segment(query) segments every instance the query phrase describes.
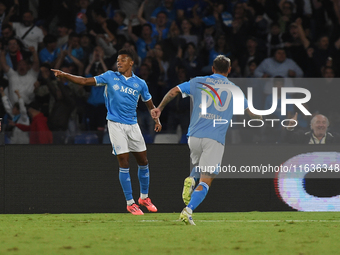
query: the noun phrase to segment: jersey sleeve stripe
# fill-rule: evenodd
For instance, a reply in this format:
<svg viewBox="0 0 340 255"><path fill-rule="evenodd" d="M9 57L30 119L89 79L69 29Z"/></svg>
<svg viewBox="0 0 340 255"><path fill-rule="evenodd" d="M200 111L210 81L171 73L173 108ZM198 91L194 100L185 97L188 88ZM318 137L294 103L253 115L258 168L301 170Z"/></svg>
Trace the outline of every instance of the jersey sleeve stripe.
<svg viewBox="0 0 340 255"><path fill-rule="evenodd" d="M99 83L98 84L97 79L98 78L94 77L95 78L96 86L104 86L107 84L105 83Z"/></svg>
<svg viewBox="0 0 340 255"><path fill-rule="evenodd" d="M142 96L141 98L143 102L147 102L153 98L151 96L148 100L144 100Z"/></svg>
<svg viewBox="0 0 340 255"><path fill-rule="evenodd" d="M180 90L180 91L182 95L182 98L187 98L185 97L190 96L188 94L183 92L179 86L176 87Z"/></svg>

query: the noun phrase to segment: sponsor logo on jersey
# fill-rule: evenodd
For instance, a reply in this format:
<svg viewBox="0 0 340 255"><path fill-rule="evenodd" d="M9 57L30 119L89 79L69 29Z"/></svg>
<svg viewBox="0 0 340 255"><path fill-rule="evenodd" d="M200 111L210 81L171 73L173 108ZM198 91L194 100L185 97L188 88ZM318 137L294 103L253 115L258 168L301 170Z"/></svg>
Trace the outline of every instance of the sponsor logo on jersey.
<svg viewBox="0 0 340 255"><path fill-rule="evenodd" d="M201 82L197 82L205 86L211 90L217 97L221 105L223 105L220 97L216 90L211 86L207 84ZM217 103L213 95L212 94L212 93L205 89L201 88L198 88L201 90L207 93L213 100L215 104L216 106L217 104Z"/></svg>
<svg viewBox="0 0 340 255"><path fill-rule="evenodd" d="M131 88L126 87L122 86L121 87L120 92L125 92L123 93L131 94L135 96L136 95L138 95L138 90L134 90Z"/></svg>
<svg viewBox="0 0 340 255"><path fill-rule="evenodd" d="M114 90L119 90L119 88L120 88L118 84L114 84L116 85L113 85Z"/></svg>

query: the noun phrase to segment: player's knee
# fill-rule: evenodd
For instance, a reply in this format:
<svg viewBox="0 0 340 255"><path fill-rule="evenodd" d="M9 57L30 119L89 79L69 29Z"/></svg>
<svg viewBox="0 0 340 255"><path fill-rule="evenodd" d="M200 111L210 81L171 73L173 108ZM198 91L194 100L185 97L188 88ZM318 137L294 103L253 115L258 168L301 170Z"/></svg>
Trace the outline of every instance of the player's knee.
<svg viewBox="0 0 340 255"><path fill-rule="evenodd" d="M128 168L129 166L129 161L127 157L122 157L124 156L120 157L118 156L119 167L124 168Z"/></svg>
<svg viewBox="0 0 340 255"><path fill-rule="evenodd" d="M143 166L144 166L148 165L148 161L146 157L145 159L141 159L138 163L138 165Z"/></svg>

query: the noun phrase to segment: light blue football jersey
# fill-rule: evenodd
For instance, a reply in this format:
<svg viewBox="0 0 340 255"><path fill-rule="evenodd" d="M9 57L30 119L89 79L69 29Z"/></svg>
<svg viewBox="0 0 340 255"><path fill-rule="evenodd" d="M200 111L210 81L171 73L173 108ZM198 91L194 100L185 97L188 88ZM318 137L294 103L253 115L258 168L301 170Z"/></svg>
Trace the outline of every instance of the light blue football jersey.
<svg viewBox="0 0 340 255"><path fill-rule="evenodd" d="M177 86L181 91L183 97L190 96L193 101L193 106L188 133L188 136L200 138L209 138L217 141L224 145L225 143L225 136L231 120L233 116L233 104L234 98L232 92L231 94L230 86L235 86L238 88L235 84L229 81L225 76L218 74L213 74L213 75L201 77L197 77L187 82L183 83ZM221 119L229 121L224 124L218 124L214 126L214 119L216 120ZM205 101L206 107L206 114L202 114L202 97ZM242 91L244 105L244 109L248 109L248 103Z"/></svg>
<svg viewBox="0 0 340 255"><path fill-rule="evenodd" d="M123 75L118 72L108 71L98 76L95 76L96 84L98 86L105 86L104 94L105 102L107 110L107 119L112 121L117 122L124 124L137 124L137 115L136 110L138 101L140 96L143 102L149 101L151 98L147 85L144 80L141 79L134 74L132 74L132 77L127 78Z"/></svg>

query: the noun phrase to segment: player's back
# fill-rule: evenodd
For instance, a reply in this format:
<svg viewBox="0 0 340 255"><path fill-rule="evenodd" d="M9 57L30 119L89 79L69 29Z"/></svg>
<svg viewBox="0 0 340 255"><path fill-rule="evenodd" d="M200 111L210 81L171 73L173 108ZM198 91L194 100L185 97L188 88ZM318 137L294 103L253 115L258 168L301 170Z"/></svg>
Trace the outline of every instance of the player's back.
<svg viewBox="0 0 340 255"><path fill-rule="evenodd" d="M232 91L239 90L239 88L233 83L229 81L227 77L219 74L212 74L214 75L193 78L190 82L190 94L193 100L193 110L192 112L189 130L189 136L192 136L200 138L211 138L223 144L225 143L225 136L233 115L233 101L234 99ZM248 108L246 98L244 107ZM215 124L217 123L225 123L223 124ZM243 92L242 95L244 97Z"/></svg>

